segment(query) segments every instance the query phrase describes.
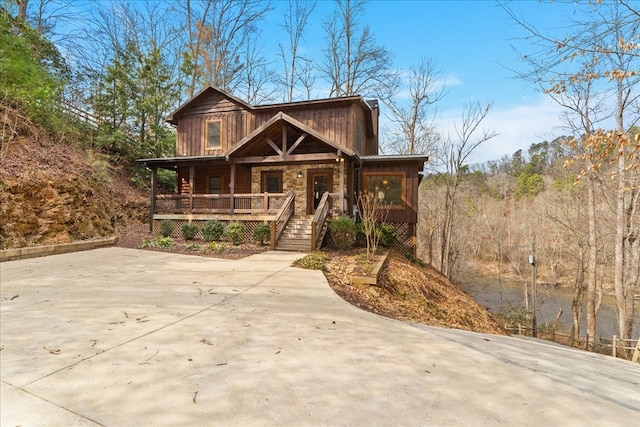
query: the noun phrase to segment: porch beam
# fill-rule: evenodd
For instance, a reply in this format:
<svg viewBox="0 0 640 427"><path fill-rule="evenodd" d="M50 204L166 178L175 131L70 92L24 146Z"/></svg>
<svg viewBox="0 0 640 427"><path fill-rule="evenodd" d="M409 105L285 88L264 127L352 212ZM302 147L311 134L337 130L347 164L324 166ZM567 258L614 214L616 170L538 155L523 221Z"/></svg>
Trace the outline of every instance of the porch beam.
<svg viewBox="0 0 640 427"><path fill-rule="evenodd" d="M282 150L267 136L265 136L265 139L268 144L280 155L282 155L284 154Z"/></svg>
<svg viewBox="0 0 640 427"><path fill-rule="evenodd" d="M307 133L303 133L295 142L286 152L287 155L291 154L300 144L308 135Z"/></svg>
<svg viewBox="0 0 640 427"><path fill-rule="evenodd" d="M287 151L287 128L286 123L285 123L282 128L282 152L279 154L288 154Z"/></svg>
<svg viewBox="0 0 640 427"><path fill-rule="evenodd" d="M235 160L237 164L258 163L270 163L289 162L298 161L296 162L326 160L336 161L336 155L332 153L316 153L314 154L283 155L275 156L254 156L239 158Z"/></svg>

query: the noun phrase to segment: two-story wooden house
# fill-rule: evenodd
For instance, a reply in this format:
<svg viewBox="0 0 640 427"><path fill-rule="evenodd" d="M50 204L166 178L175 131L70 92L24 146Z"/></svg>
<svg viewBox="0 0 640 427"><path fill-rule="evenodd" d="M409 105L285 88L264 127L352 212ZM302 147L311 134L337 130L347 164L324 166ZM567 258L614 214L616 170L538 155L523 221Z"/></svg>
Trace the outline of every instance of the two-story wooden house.
<svg viewBox="0 0 640 427"><path fill-rule="evenodd" d="M180 225L187 222L201 223L214 218L224 222L237 221L244 223L247 238L258 223L270 223L272 231L272 248L311 250L320 245L326 221L336 214L355 215L358 195L365 190L375 193L390 211L386 221L396 226L398 246L406 250L414 250L418 207L418 187L426 156L420 155L404 155L386 156L378 154L378 127L379 109L376 101L366 101L359 96L253 106L215 87L206 87L182 105L166 119L177 128L176 157L139 160L152 170L151 229L156 231L160 220L169 219ZM176 194L157 194L157 168L171 169L177 173Z"/></svg>

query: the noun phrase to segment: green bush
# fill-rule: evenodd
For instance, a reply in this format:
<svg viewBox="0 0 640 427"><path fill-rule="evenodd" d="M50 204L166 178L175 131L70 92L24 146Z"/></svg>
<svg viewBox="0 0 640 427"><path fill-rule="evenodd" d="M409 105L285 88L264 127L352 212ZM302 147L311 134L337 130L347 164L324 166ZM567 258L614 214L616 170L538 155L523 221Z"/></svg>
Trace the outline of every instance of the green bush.
<svg viewBox="0 0 640 427"><path fill-rule="evenodd" d="M220 240L224 233L224 225L218 220L210 220L205 222L201 229L202 234L205 241L208 242L216 241Z"/></svg>
<svg viewBox="0 0 640 427"><path fill-rule="evenodd" d="M326 271L326 267L323 263L329 259L327 255L321 252L312 252L302 258L298 259L293 262L293 266L306 269L310 269L317 270Z"/></svg>
<svg viewBox="0 0 640 427"><path fill-rule="evenodd" d="M254 240L258 241L262 245L264 245L265 240L270 240L271 234L271 227L267 224L260 224L254 229L253 234Z"/></svg>
<svg viewBox="0 0 640 427"><path fill-rule="evenodd" d="M209 251L216 253L220 253L224 252L227 248L226 244L222 242L211 242L207 247Z"/></svg>
<svg viewBox="0 0 640 427"><path fill-rule="evenodd" d="M181 231L182 235L185 240L193 240L199 229L197 225L187 223L182 226Z"/></svg>
<svg viewBox="0 0 640 427"><path fill-rule="evenodd" d="M245 228L244 225L238 222L230 222L227 226L224 233L226 238L230 240L234 245L239 245L243 241Z"/></svg>
<svg viewBox="0 0 640 427"><path fill-rule="evenodd" d="M384 247L389 248L393 247L397 236L397 231L392 225L388 224L384 224L379 226L378 230L379 236L379 241L380 245Z"/></svg>
<svg viewBox="0 0 640 427"><path fill-rule="evenodd" d="M357 227L353 219L343 215L332 220L329 224L329 233L335 247L339 250L343 250L352 248L354 244L357 231Z"/></svg>
<svg viewBox="0 0 640 427"><path fill-rule="evenodd" d="M197 243L189 243L191 244L187 245L185 249L188 251L199 251L201 248L199 244Z"/></svg>
<svg viewBox="0 0 640 427"><path fill-rule="evenodd" d="M406 253L405 256L409 261L420 266L421 267L425 267L426 265L425 261L421 259L416 257L411 253Z"/></svg>
<svg viewBox="0 0 640 427"><path fill-rule="evenodd" d="M161 221L160 225L159 230L160 235L164 237L168 237L172 234L174 229L174 225L173 221L166 219Z"/></svg>
<svg viewBox="0 0 640 427"><path fill-rule="evenodd" d="M169 237L156 236L152 238L143 239L142 243L137 247L142 248L169 248L173 246L173 240Z"/></svg>

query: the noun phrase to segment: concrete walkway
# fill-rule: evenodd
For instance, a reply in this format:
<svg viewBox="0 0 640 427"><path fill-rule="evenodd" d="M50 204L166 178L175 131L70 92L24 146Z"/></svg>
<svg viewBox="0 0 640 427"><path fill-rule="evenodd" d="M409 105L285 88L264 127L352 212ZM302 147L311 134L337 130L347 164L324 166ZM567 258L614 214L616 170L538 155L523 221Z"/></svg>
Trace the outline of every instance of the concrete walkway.
<svg viewBox="0 0 640 427"><path fill-rule="evenodd" d="M298 254L270 252L235 261L115 248L0 263L0 328L1 426L96 426L303 425L474 426L497 425L539 426L571 425L638 426L640 422L640 365L542 342L406 324L364 312L347 304L332 292L321 273L289 267Z"/></svg>

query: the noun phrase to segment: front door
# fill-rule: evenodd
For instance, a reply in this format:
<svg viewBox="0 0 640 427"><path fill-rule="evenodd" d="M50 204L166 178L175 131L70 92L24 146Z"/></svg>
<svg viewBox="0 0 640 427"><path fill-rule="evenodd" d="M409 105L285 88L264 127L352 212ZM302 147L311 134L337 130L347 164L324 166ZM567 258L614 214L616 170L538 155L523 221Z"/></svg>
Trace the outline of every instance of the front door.
<svg viewBox="0 0 640 427"><path fill-rule="evenodd" d="M332 177L333 179L333 173L332 169L317 169L313 170L308 170L307 189L307 214L313 214L318 206L322 197L325 192L332 192L333 186Z"/></svg>

